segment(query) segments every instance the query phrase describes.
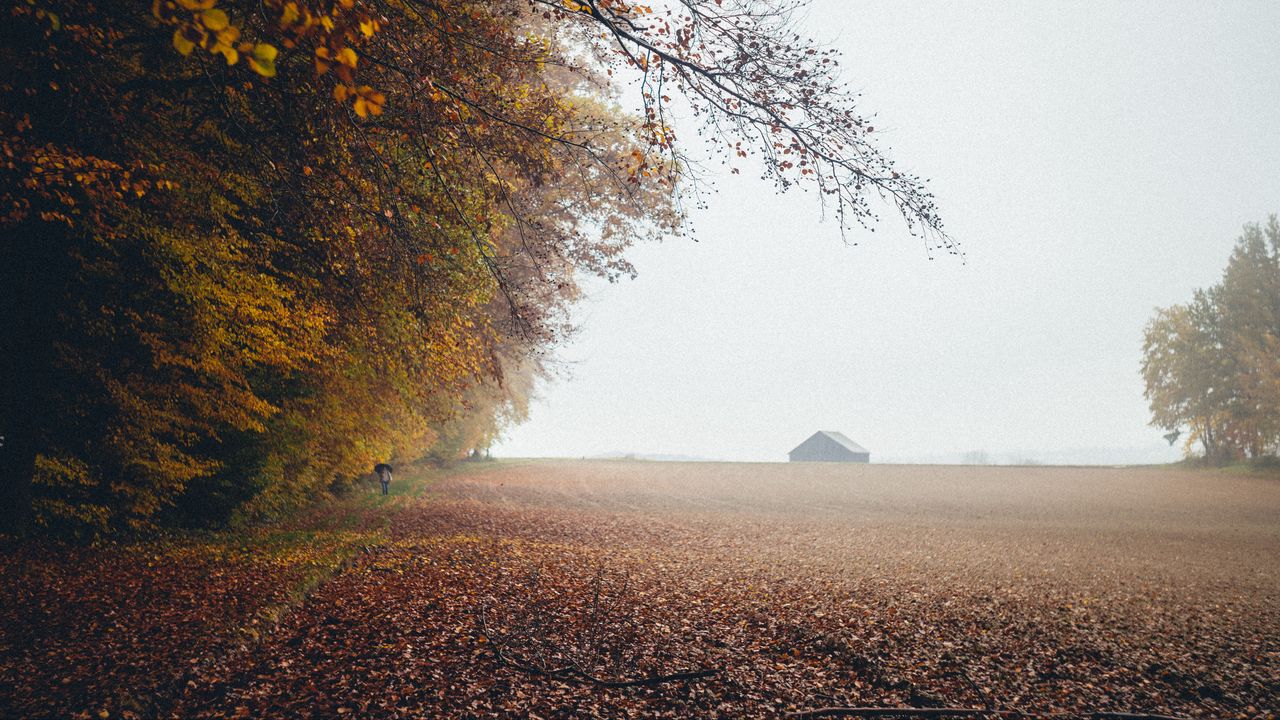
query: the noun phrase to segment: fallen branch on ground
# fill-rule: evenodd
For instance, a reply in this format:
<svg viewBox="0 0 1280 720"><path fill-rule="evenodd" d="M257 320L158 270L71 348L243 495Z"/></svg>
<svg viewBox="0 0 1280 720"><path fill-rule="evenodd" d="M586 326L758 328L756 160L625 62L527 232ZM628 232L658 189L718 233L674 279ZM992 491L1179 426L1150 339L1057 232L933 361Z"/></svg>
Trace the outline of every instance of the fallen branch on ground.
<svg viewBox="0 0 1280 720"><path fill-rule="evenodd" d="M1182 717L1154 714L1115 712L1070 713L1066 712L1034 712L953 707L935 708L842 707L827 707L786 713L785 717L800 720L808 720L813 718L854 717L872 718L879 717L924 718L980 718L987 717L1010 718L1017 720L1036 718L1089 718L1093 720L1189 720Z"/></svg>
<svg viewBox="0 0 1280 720"><path fill-rule="evenodd" d="M984 717L988 716L1007 717L1022 717L1023 713L971 708L898 708L876 707L826 707L786 713L786 717L802 719L834 717L914 717L938 718L949 717Z"/></svg>
<svg viewBox="0 0 1280 720"><path fill-rule="evenodd" d="M651 686L667 682L686 681L701 679L717 675L720 671L716 669L704 669L626 680L620 680L610 681L597 678L579 669L575 669L576 674L598 686L614 688L629 687Z"/></svg>

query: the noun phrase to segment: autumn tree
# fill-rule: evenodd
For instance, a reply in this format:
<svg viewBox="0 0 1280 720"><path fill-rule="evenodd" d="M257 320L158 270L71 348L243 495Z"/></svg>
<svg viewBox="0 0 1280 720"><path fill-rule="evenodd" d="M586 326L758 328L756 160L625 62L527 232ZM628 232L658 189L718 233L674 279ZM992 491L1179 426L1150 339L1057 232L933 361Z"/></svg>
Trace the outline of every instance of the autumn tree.
<svg viewBox="0 0 1280 720"><path fill-rule="evenodd" d="M623 253L632 243L681 231L680 188L692 177L668 110L679 93L730 160L755 154L782 189L802 182L817 188L845 229L873 222L879 196L934 246L952 250L926 188L876 150L872 128L839 83L835 57L791 31L795 4L780 1L688 0L659 8L618 0L559 2L536 0L159 0L146 4L9 2L0 36L0 176L0 290L8 323L1 330L0 478L14 529L37 526L84 534L119 527L145 529L164 517L269 515L346 483L378 459L458 454L489 441L502 423L516 418L546 355L571 329L569 313L582 273L614 278L632 273ZM639 111L622 109L632 91Z"/></svg>
<svg viewBox="0 0 1280 720"><path fill-rule="evenodd" d="M1280 373L1280 355L1276 351L1280 336L1280 225L1273 215L1266 224L1251 224L1246 226L1233 251L1223 275L1217 300L1224 326L1223 353L1235 389L1229 409L1234 434L1233 443L1246 457L1258 457L1276 452L1280 438L1280 396L1276 396L1274 380Z"/></svg>
<svg viewBox="0 0 1280 720"><path fill-rule="evenodd" d="M1248 224L1234 249L1220 283L1196 292L1191 302L1158 310L1145 331L1142 369L1154 425L1175 432L1187 430L1187 451L1198 444L1205 458L1215 461L1262 457L1280 450L1280 355L1276 352L1280 347L1280 226L1273 215L1265 225Z"/></svg>
<svg viewBox="0 0 1280 720"><path fill-rule="evenodd" d="M1219 457L1227 422L1226 374L1221 358L1215 351L1220 324L1216 305L1209 293L1199 291L1191 303L1158 310L1145 330L1142 369L1152 414L1152 424L1168 431L1188 430L1187 447L1200 443L1205 457Z"/></svg>

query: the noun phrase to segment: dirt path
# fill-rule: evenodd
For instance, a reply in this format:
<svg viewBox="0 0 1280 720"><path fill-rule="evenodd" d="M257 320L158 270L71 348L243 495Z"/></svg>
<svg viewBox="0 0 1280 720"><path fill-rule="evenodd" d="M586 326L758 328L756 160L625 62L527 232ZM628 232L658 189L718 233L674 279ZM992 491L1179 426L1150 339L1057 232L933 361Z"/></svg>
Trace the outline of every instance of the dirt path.
<svg viewBox="0 0 1280 720"><path fill-rule="evenodd" d="M931 468L536 462L498 465L448 478L393 512L383 538L293 611L253 651L202 669L171 705L181 716L477 718L776 718L788 711L823 705L958 705L1028 710L1166 712L1198 717L1275 717L1280 689L1280 484L1255 478L1150 470ZM603 687L584 678L624 681L708 668L714 677L628 688Z"/></svg>

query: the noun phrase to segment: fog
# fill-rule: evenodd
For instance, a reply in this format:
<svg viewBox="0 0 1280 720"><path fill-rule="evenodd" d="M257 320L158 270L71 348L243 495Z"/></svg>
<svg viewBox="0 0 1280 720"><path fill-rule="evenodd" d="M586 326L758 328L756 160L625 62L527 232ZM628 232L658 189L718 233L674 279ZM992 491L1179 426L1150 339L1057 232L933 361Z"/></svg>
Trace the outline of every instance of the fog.
<svg viewBox="0 0 1280 720"><path fill-rule="evenodd" d="M544 387L527 423L511 430L494 453L507 456L593 456L611 452L678 455L724 460L777 460L816 430L839 430L872 451L872 461L954 462L980 450L990 462L1101 463L1161 462L1179 457L1149 425L1139 370L1142 328L1155 307L1180 302L1218 277L1241 226L1280 210L1280 138L1273 113L1280 92L1279 5L1265 2L1220 4L939 4L815 2L806 18L807 32L843 51L845 74L899 165L930 179L948 228L965 257L931 256L886 205L875 231L856 230L845 245L834 222L823 222L815 195L795 192L780 196L750 172L732 176L716 164L707 175L719 189L689 218L698 238L635 248L636 281L591 284L577 315L582 332L560 355L559 379Z"/></svg>

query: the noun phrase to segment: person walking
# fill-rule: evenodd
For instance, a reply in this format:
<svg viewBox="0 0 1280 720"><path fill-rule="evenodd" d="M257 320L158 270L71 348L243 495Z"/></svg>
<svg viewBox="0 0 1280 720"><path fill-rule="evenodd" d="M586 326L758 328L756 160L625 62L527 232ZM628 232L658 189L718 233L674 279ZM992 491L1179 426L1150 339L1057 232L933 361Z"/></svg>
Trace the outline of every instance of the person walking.
<svg viewBox="0 0 1280 720"><path fill-rule="evenodd" d="M378 476L381 487L382 495L388 495L389 491L389 486L392 480L392 466L385 463L380 463L375 465L374 472Z"/></svg>

